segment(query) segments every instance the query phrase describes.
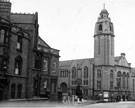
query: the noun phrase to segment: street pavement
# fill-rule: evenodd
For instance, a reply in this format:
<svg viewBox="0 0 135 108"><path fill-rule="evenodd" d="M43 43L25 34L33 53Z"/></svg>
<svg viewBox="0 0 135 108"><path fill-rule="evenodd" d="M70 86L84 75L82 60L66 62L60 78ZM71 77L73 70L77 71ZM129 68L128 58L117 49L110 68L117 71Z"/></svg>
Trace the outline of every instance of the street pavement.
<svg viewBox="0 0 135 108"><path fill-rule="evenodd" d="M3 108L7 107L5 108L14 107L22 107L20 108L24 107L26 108L26 107L30 108L43 107L47 108L48 107L62 108L73 107L81 107L87 105L94 104L95 102L96 101L88 100L84 100L80 103L72 102L64 102L66 103L60 102L54 102L46 100L31 100L33 101L19 100L14 101L10 100L12 101L8 101L2 102L0 103L0 107L5 107Z"/></svg>

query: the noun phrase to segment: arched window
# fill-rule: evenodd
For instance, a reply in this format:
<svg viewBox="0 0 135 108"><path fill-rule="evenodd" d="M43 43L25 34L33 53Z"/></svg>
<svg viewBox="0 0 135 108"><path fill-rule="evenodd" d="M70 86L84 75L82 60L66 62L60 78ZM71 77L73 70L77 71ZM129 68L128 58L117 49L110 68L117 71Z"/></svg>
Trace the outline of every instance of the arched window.
<svg viewBox="0 0 135 108"><path fill-rule="evenodd" d="M18 84L17 89L17 98L21 98L22 88L22 84Z"/></svg>
<svg viewBox="0 0 135 108"><path fill-rule="evenodd" d="M84 78L88 78L88 67L86 65L84 68Z"/></svg>
<svg viewBox="0 0 135 108"><path fill-rule="evenodd" d="M72 78L76 78L76 68L74 66L72 69Z"/></svg>
<svg viewBox="0 0 135 108"><path fill-rule="evenodd" d="M19 56L15 58L15 69L14 67L15 71L14 73L17 75L20 75L21 74L22 66L22 58Z"/></svg>
<svg viewBox="0 0 135 108"><path fill-rule="evenodd" d="M117 73L117 77L120 77L121 76L121 72L120 71Z"/></svg>
<svg viewBox="0 0 135 108"><path fill-rule="evenodd" d="M100 24L99 27L99 31L102 31L102 24Z"/></svg>
<svg viewBox="0 0 135 108"><path fill-rule="evenodd" d="M11 86L11 98L14 99L15 99L15 97L16 85L14 82Z"/></svg>

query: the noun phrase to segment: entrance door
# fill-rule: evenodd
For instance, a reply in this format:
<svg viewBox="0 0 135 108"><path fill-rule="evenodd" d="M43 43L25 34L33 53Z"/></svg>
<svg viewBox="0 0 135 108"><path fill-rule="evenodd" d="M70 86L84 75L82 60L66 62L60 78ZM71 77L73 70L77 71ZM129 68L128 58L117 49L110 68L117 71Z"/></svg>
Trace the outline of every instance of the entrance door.
<svg viewBox="0 0 135 108"><path fill-rule="evenodd" d="M52 88L51 92L52 94L56 93L56 81L54 80L52 80L52 82L51 86L52 84L51 88Z"/></svg>
<svg viewBox="0 0 135 108"><path fill-rule="evenodd" d="M2 101L3 94L2 89L1 87L0 89L0 101Z"/></svg>

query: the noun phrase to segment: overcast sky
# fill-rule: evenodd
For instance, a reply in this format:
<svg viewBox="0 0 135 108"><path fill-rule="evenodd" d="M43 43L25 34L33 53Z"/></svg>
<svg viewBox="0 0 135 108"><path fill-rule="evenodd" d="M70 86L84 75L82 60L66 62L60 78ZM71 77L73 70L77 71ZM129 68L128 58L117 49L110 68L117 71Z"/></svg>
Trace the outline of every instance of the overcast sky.
<svg viewBox="0 0 135 108"><path fill-rule="evenodd" d="M135 0L10 0L12 3L12 10L11 10L14 14L15 12L20 13L33 13L38 12L39 30L39 34L44 40L46 42L53 48L60 50L60 60L80 59L85 58L93 58L94 56L94 36L93 38L94 32L95 24L99 15L99 14L103 8L103 3L105 3L105 7L108 11L109 12L109 16L114 25L115 43L115 56L119 56L121 52L122 53L126 53L126 57L129 63L134 67L135 67Z"/></svg>

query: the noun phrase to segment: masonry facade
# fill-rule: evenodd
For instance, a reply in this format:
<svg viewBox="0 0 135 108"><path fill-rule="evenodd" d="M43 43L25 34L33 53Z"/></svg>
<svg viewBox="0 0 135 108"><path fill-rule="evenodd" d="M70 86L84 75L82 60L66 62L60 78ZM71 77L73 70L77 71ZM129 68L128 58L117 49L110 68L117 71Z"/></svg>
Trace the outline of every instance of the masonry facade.
<svg viewBox="0 0 135 108"><path fill-rule="evenodd" d="M82 86L84 92L84 96L88 98L94 98L102 100L102 99L106 99L110 101L118 100L122 99L124 100L128 100L132 98L133 87L131 91L133 79L131 83L131 77L133 72L131 70L131 64L126 60L125 53L121 53L121 55L115 57L114 54L114 39L115 37L114 32L114 28L113 24L110 19L108 11L104 8L105 9L102 9L100 13L97 21L95 25L94 40L94 58L83 59L79 60L78 59L65 61L60 61L59 70L59 76L67 70L69 74L70 73L68 77L59 77L59 87L63 90L66 86L69 90L68 93L75 94L75 89L74 91L76 85L78 85L78 81L81 82L81 88ZM87 70L88 74L88 78L84 78L86 70ZM84 68L87 67L87 69Z"/></svg>
<svg viewBox="0 0 135 108"><path fill-rule="evenodd" d="M6 0L0 0L0 100L3 100L21 98L43 97L49 94L53 97L53 96L57 97L57 85L58 77L59 57L59 50L52 48L39 36L38 31L39 27L38 22L38 13L32 14L11 13L11 2Z"/></svg>

